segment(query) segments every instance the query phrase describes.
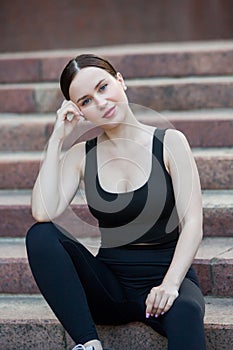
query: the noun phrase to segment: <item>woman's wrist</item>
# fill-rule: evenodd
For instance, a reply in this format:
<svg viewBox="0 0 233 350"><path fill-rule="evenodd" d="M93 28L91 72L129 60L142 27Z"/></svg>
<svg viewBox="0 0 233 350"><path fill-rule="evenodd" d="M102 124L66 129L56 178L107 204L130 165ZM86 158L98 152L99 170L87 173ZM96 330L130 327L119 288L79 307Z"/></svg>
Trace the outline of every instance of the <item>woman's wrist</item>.
<svg viewBox="0 0 233 350"><path fill-rule="evenodd" d="M173 271L168 271L164 278L162 283L163 285L167 285L172 286L178 290L179 289L182 282L182 277Z"/></svg>
<svg viewBox="0 0 233 350"><path fill-rule="evenodd" d="M50 138L48 142L48 146L51 147L61 149L63 144L63 140L54 133L50 136Z"/></svg>

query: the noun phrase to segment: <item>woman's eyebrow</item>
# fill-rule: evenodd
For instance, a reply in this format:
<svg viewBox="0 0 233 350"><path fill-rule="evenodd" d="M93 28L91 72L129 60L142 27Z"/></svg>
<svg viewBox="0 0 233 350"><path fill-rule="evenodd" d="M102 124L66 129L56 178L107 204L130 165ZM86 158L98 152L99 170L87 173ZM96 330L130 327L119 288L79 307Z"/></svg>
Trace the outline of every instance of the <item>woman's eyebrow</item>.
<svg viewBox="0 0 233 350"><path fill-rule="evenodd" d="M96 85L94 89L97 90L99 86L100 84L101 86L101 84L105 79L106 78L102 79L96 84ZM83 96L76 101L76 103L77 103L84 99L88 97L88 95L85 95Z"/></svg>

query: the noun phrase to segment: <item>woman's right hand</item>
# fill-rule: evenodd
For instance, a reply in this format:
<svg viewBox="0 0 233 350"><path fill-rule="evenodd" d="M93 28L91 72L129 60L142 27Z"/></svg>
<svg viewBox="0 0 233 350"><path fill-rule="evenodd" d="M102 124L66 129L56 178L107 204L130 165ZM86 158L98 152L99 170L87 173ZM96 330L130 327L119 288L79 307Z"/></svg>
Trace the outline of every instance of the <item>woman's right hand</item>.
<svg viewBox="0 0 233 350"><path fill-rule="evenodd" d="M56 121L54 126L53 135L61 141L65 141L63 140L73 131L77 124L79 120L83 120L84 118L83 114L77 106L76 104L71 101L64 100L61 106L57 111L57 116Z"/></svg>

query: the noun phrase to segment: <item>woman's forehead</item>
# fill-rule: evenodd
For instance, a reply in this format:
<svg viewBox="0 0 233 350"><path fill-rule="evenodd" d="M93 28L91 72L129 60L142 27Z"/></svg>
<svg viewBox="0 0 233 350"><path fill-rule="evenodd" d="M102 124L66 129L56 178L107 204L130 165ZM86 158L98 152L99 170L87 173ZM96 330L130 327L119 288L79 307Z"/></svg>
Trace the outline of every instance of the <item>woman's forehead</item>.
<svg viewBox="0 0 233 350"><path fill-rule="evenodd" d="M106 77L110 75L106 70L96 67L87 67L83 68L77 73L72 82L76 82L76 84L85 82L88 83L93 83L93 81L97 81L99 78Z"/></svg>
<svg viewBox="0 0 233 350"><path fill-rule="evenodd" d="M76 94L75 95L75 98L77 98L77 94L86 94L90 93L101 80L111 77L111 76L108 72L103 69L96 67L85 67L80 70L75 76L71 83L70 88L70 95L72 100L72 95Z"/></svg>

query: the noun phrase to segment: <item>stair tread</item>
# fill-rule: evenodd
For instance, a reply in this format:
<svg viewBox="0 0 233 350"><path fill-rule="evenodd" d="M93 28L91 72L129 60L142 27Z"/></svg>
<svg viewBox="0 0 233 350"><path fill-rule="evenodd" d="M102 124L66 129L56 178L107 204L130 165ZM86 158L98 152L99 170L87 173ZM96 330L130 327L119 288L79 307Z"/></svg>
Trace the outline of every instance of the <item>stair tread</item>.
<svg viewBox="0 0 233 350"><path fill-rule="evenodd" d="M233 190L229 189L230 190L204 190L202 191L202 195L203 207L206 208L213 208L211 207L218 208L233 208L233 200L232 202L233 194Z"/></svg>
<svg viewBox="0 0 233 350"><path fill-rule="evenodd" d="M103 54L114 54L118 55L134 53L139 53L143 54L153 52L186 52L193 52L197 51L208 52L212 51L233 50L233 40L217 40L203 41L198 41L171 42L149 43L128 44L105 46L99 46L94 49L96 53L100 52ZM9 52L1 53L0 55L0 59L15 58L56 57L63 56L77 55L77 49L68 49L62 50L42 50L38 51L7 53ZM79 48L78 50L79 52L86 51L88 48ZM93 48L89 48L89 49L93 50Z"/></svg>
<svg viewBox="0 0 233 350"><path fill-rule="evenodd" d="M233 118L233 109L229 108L223 109L225 108L217 108L215 109L198 109L194 110L168 111L164 111L156 112L169 119L188 120L186 121L193 120L217 120L221 121L226 120L232 120ZM138 117L150 116L150 112L147 113L149 114L142 114L138 113ZM152 117L155 111L151 111Z"/></svg>
<svg viewBox="0 0 233 350"><path fill-rule="evenodd" d="M223 260L225 259L233 261L233 237L204 237L196 256L195 260ZM0 238L0 259L22 259L26 258L25 242L25 238ZM99 237L87 237L85 238L79 238L79 241L85 245L95 254L99 245Z"/></svg>
<svg viewBox="0 0 233 350"><path fill-rule="evenodd" d="M233 259L233 238L229 237L230 238L224 238L216 237L212 238L208 237L205 237L202 241L201 245L197 253L196 258L197 259Z"/></svg>
<svg viewBox="0 0 233 350"><path fill-rule="evenodd" d="M3 161L14 161L31 160L33 161L41 159L42 155L43 155L43 151L19 151L15 152L7 151L0 151L0 162ZM228 157L228 156L232 157L233 155L233 147L201 147L203 148L198 147L194 147L193 146L192 151L194 155L203 156L215 156Z"/></svg>
<svg viewBox="0 0 233 350"><path fill-rule="evenodd" d="M14 321L14 322L35 320L36 321L52 320L56 320L56 317L47 304L42 296L38 294L30 295L21 295L23 294L14 295L0 294L0 322L8 321ZM223 326L229 326L233 327L233 307L232 298L205 297L206 305L205 324Z"/></svg>
<svg viewBox="0 0 233 350"><path fill-rule="evenodd" d="M17 259L27 259L25 243L25 238L0 238L0 262L2 258L3 260L8 259L14 260ZM88 237L84 238L79 238L79 241L87 247L94 254L95 254L99 245L99 237Z"/></svg>
<svg viewBox="0 0 233 350"><path fill-rule="evenodd" d="M143 112L138 111L136 114L138 118L145 117L153 117L155 112L169 118L173 119L190 120L210 120L212 119L221 121L222 120L233 120L233 109L231 108L200 109L175 111L169 110L171 111L166 110L158 112L146 108ZM3 125L25 123L33 122L40 124L40 123L53 122L55 119L55 113L0 113L0 124Z"/></svg>
<svg viewBox="0 0 233 350"><path fill-rule="evenodd" d="M7 125L25 123L34 123L38 124L51 122L55 121L55 112L53 113L43 113L45 114L35 113L22 114L12 113L0 113L0 123L2 126ZM230 114L226 113L226 118L230 117Z"/></svg>
<svg viewBox="0 0 233 350"><path fill-rule="evenodd" d="M13 190L9 189L10 190L0 190L0 206L30 206L30 202L32 190L28 189L17 190ZM84 200L83 199L83 191L82 193L80 189L79 191L75 197L72 202L72 204L85 204Z"/></svg>
<svg viewBox="0 0 233 350"><path fill-rule="evenodd" d="M218 84L223 82L226 83L228 82L231 83L233 82L233 76L229 76L221 75L219 76L199 76L177 77L160 77L158 78L154 77L148 78L132 79L126 80L127 85L130 86L143 86L145 85L149 87L150 86L162 85L181 84L196 84L201 83Z"/></svg>
<svg viewBox="0 0 233 350"><path fill-rule="evenodd" d="M192 148L193 155L196 156L209 156L213 157L217 156L226 157L230 156L230 158L233 154L233 147L210 147L206 148Z"/></svg>
<svg viewBox="0 0 233 350"><path fill-rule="evenodd" d="M203 190L202 193L203 206L207 208L225 208L225 207L229 208L233 208L233 200L232 202L233 194L233 189L227 190ZM8 189L0 189L0 206L24 205L30 205L31 189L18 189L14 190ZM77 204L84 204L83 197L83 193L80 189L80 197L78 192L74 199L72 203Z"/></svg>
<svg viewBox="0 0 233 350"><path fill-rule="evenodd" d="M229 75L228 76L224 75L218 76L199 76L177 77L154 77L135 79L125 79L126 83L128 87L141 86L147 86L145 87L156 86L190 84L210 84L233 83L233 76ZM28 83L8 83L0 84L0 90L9 90L30 89L28 90L34 89L38 90L43 89L60 89L58 82L33 82Z"/></svg>

